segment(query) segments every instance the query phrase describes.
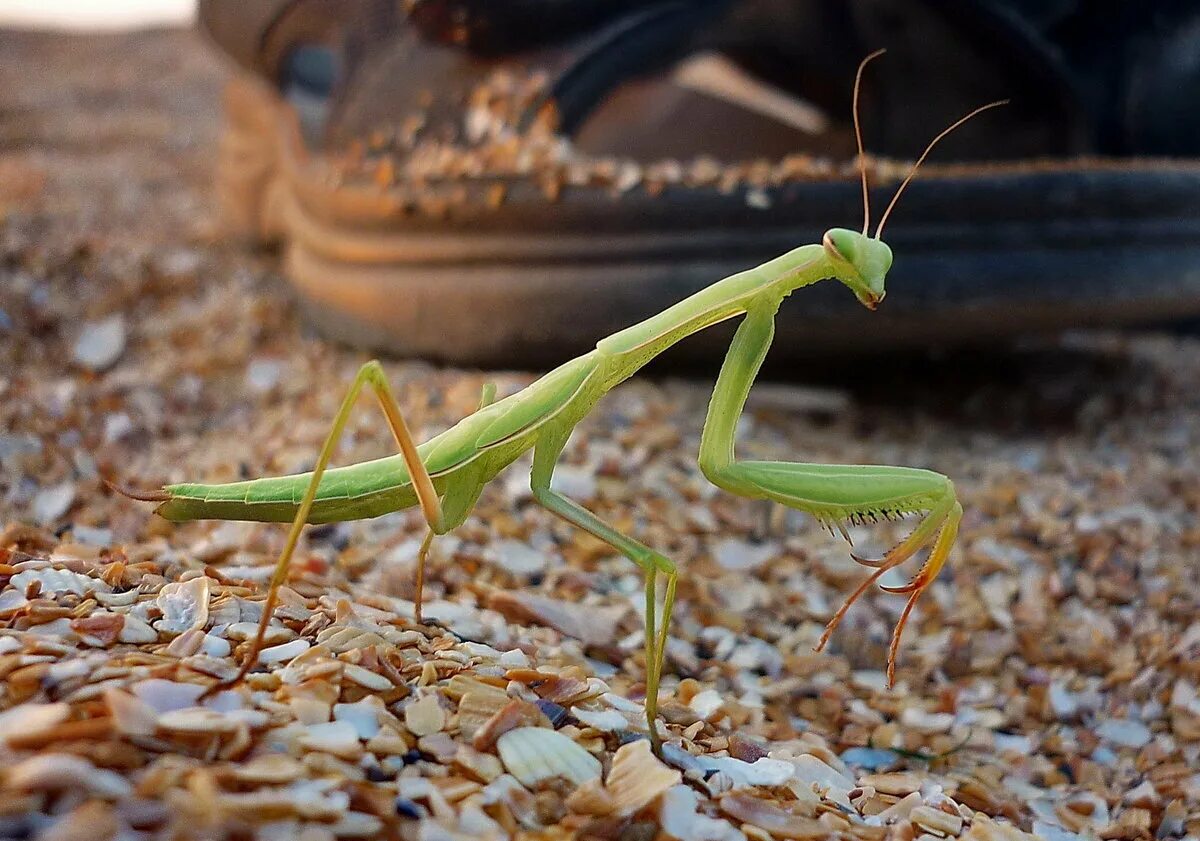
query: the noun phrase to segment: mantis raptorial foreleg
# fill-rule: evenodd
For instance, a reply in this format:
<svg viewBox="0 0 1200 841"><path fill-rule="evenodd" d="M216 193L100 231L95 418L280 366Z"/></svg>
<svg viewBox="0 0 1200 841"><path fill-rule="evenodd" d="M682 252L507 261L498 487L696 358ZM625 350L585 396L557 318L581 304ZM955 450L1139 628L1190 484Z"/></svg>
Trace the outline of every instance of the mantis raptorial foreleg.
<svg viewBox="0 0 1200 841"><path fill-rule="evenodd" d="M213 686L206 694L210 694L224 686L236 684L255 666L278 598L278 590L286 580L289 566L301 533L308 520L323 476L356 402L364 386L370 386L378 400L410 475L422 512L430 527L429 537L423 543L418 562L418 581L423 580L423 566L432 534L445 532L441 503L382 368L378 361L371 361L361 367L342 402L320 451L270 581L267 598L250 653L233 679ZM421 604L419 594L416 604L416 618L420 622Z"/></svg>
<svg viewBox="0 0 1200 841"><path fill-rule="evenodd" d="M531 484L534 497L540 504L563 519L611 546L643 569L645 578L645 609L646 711L651 740L655 750L659 750L659 738L655 724L659 688L665 656L665 649L677 584L677 571L674 563L660 553L621 533L575 502L553 490L550 485L555 464L570 435L570 427L547 432L535 445ZM656 620L657 583L660 573L666 576L667 583L661 628Z"/></svg>
<svg viewBox="0 0 1200 841"><path fill-rule="evenodd" d="M919 595L934 580L951 551L962 512L949 479L930 471L902 467L737 461L734 452L736 427L751 388L773 338L778 301L769 301L750 309L735 335L715 387L702 437L699 465L711 482L734 493L751 498L764 498L807 512L829 524L896 517L911 512L925 515L911 534L881 559L870 560L854 556L855 560L876 570L847 598L829 622L816 647L822 649L850 606L885 574L933 542L927 561L911 582L900 587L882 587L887 591L911 594L894 631L889 649L887 672L889 684L894 681L895 659L900 636Z"/></svg>

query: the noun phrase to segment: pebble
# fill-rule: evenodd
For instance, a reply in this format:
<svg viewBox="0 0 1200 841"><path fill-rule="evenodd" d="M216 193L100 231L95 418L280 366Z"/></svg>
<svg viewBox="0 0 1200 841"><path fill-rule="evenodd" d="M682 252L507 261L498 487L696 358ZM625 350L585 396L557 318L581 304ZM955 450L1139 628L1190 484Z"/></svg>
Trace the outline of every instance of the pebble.
<svg viewBox="0 0 1200 841"><path fill-rule="evenodd" d="M949 713L930 713L918 707L913 706L904 709L900 718L902 725L922 733L930 734L949 733L955 722L954 716Z"/></svg>
<svg viewBox="0 0 1200 841"><path fill-rule="evenodd" d="M245 375L245 382L249 391L255 394L262 395L269 393L277 386L282 376L284 368L279 360L260 358L251 361L247 367Z"/></svg>
<svg viewBox="0 0 1200 841"><path fill-rule="evenodd" d="M363 812L349 811L339 817L337 821L328 826L328 832L338 838L366 838L370 839L379 838L384 827L383 821L379 817Z"/></svg>
<svg viewBox="0 0 1200 841"><path fill-rule="evenodd" d="M549 559L546 554L535 549L523 541L506 539L495 541L484 554L488 559L512 575L520 577L529 577L543 572L549 567Z"/></svg>
<svg viewBox="0 0 1200 841"><path fill-rule="evenodd" d="M1140 722L1127 719L1105 719L1096 728L1097 735L1109 743L1122 747L1133 748L1139 748L1148 744L1152 736L1151 732L1148 727Z"/></svg>
<svg viewBox="0 0 1200 841"><path fill-rule="evenodd" d="M1034 821L1032 825L1033 836L1042 841L1089 841L1089 837L1071 832L1056 824L1043 821Z"/></svg>
<svg viewBox="0 0 1200 841"><path fill-rule="evenodd" d="M855 747L846 750L840 756L843 762L869 771L881 771L898 764L900 757L893 751L874 748Z"/></svg>
<svg viewBox="0 0 1200 841"><path fill-rule="evenodd" d="M76 498L76 488L74 482L65 482L54 486L40 490L33 499L32 506L32 514L36 523L43 525L51 525L58 521L70 509Z"/></svg>
<svg viewBox="0 0 1200 841"><path fill-rule="evenodd" d="M549 626L587 645L608 646L616 642L616 634L619 621L629 610L628 606L596 607L581 609L579 605L523 591L495 591L489 595L488 605L513 621L532 621Z"/></svg>
<svg viewBox="0 0 1200 841"><path fill-rule="evenodd" d="M49 731L68 718L71 713L71 705L64 703L27 703L0 713L0 742L16 734L28 736Z"/></svg>
<svg viewBox="0 0 1200 841"><path fill-rule="evenodd" d="M304 639L297 639L290 642L265 648L259 653L258 662L264 665L281 662L288 662L309 650L311 643Z"/></svg>
<svg viewBox="0 0 1200 841"><path fill-rule="evenodd" d="M524 651L516 648L503 652L498 659L498 664L506 668L526 668L530 666L532 662L529 657Z"/></svg>
<svg viewBox="0 0 1200 841"><path fill-rule="evenodd" d="M149 704L135 696L111 686L104 692L104 698L117 730L126 736L152 736L157 728L158 714Z"/></svg>
<svg viewBox="0 0 1200 841"><path fill-rule="evenodd" d="M868 774L858 780L858 787L870 787L883 794L902 796L919 791L923 785L921 779L915 775L908 773L897 772L891 773Z"/></svg>
<svg viewBox="0 0 1200 841"><path fill-rule="evenodd" d="M95 592L108 593L112 588L102 580L64 569L45 568L23 570L15 575L9 581L10 586L17 591L24 591L35 581L39 587L39 592L42 597L57 596L68 593L82 595Z"/></svg>
<svg viewBox="0 0 1200 841"><path fill-rule="evenodd" d="M580 503L585 503L594 499L597 493L597 483L594 468L560 464L555 468L551 481L552 489Z"/></svg>
<svg viewBox="0 0 1200 841"><path fill-rule="evenodd" d="M1144 780L1141 784L1128 791L1123 798L1123 803L1133 806L1151 809L1156 808L1161 805L1162 799L1151 780Z"/></svg>
<svg viewBox="0 0 1200 841"><path fill-rule="evenodd" d="M728 538L716 542L711 549L714 560L724 569L734 571L754 571L779 555L780 550L779 544L771 541L756 543L740 539Z"/></svg>
<svg viewBox="0 0 1200 841"><path fill-rule="evenodd" d="M21 591L16 589L8 589L0 594L0 618L14 615L25 610L29 604L29 600L25 598Z"/></svg>
<svg viewBox="0 0 1200 841"><path fill-rule="evenodd" d="M334 721L320 724L308 725L299 741L302 747L309 749L333 754L346 759L357 759L364 751L355 726L346 721Z"/></svg>
<svg viewBox="0 0 1200 841"><path fill-rule="evenodd" d="M394 688L393 682L386 677L356 664L346 663L343 667L343 674L346 679L368 689L378 692L382 692Z"/></svg>
<svg viewBox="0 0 1200 841"><path fill-rule="evenodd" d="M1028 756L1033 752L1033 740L1025 734L1016 735L997 732L993 734L995 750L999 753L1014 753L1019 755Z"/></svg>
<svg viewBox="0 0 1200 841"><path fill-rule="evenodd" d="M130 611L125 614L125 622L118 636L118 642L130 644L144 644L153 642L158 639L158 633L153 627Z"/></svg>
<svg viewBox="0 0 1200 841"><path fill-rule="evenodd" d="M159 592L156 602L163 615L162 619L155 623L155 627L170 632L180 633L193 629L202 629L207 624L212 580L206 576L199 576L183 582L175 582L165 585Z"/></svg>
<svg viewBox="0 0 1200 841"><path fill-rule="evenodd" d="M900 799L873 817L877 822L884 825L908 819L913 809L923 805L922 798L919 793L915 792Z"/></svg>
<svg viewBox="0 0 1200 841"><path fill-rule="evenodd" d="M746 835L726 821L700 814L698 808L700 801L699 795L688 786L680 784L669 788L661 797L658 813L660 828L664 834L679 841L745 841Z"/></svg>
<svg viewBox="0 0 1200 841"><path fill-rule="evenodd" d="M230 625L225 629L224 634L227 638L239 641L245 641L251 639L257 634L258 622L237 622ZM266 644L274 644L289 641L296 638L296 634L288 627L276 624L269 624L263 637Z"/></svg>
<svg viewBox="0 0 1200 841"><path fill-rule="evenodd" d="M689 523L695 530L707 533L714 532L718 529L719 523L709 507L704 505L694 504L687 507L686 515Z"/></svg>
<svg viewBox="0 0 1200 841"><path fill-rule="evenodd" d="M1056 681L1050 684L1048 688L1048 698L1055 716L1061 721L1071 720L1079 711L1079 702L1075 695L1070 692L1062 682Z"/></svg>
<svg viewBox="0 0 1200 841"><path fill-rule="evenodd" d="M117 443L134 431L134 423L129 414L121 412L106 414L104 424L104 438L106 443Z"/></svg>
<svg viewBox="0 0 1200 841"><path fill-rule="evenodd" d="M909 813L909 820L924 829L942 836L955 836L962 830L963 820L959 815L951 815L944 811L927 806L918 806Z"/></svg>
<svg viewBox="0 0 1200 841"><path fill-rule="evenodd" d="M133 787L119 774L111 770L98 768L84 758L62 753L44 753L26 759L7 769L6 783L15 788L31 791L42 790L77 790L81 788L97 796L113 799L129 796Z"/></svg>
<svg viewBox="0 0 1200 841"><path fill-rule="evenodd" d="M126 324L123 316L116 315L103 320L85 324L72 347L73 360L80 366L94 372L102 372L113 366L123 354L126 344Z"/></svg>
<svg viewBox="0 0 1200 841"><path fill-rule="evenodd" d="M155 261L155 268L164 276L174 278L190 278L195 275L202 265L202 255L197 250L182 248L176 248L161 255Z"/></svg>
<svg viewBox="0 0 1200 841"><path fill-rule="evenodd" d="M254 758L233 770L233 775L239 780L250 783L282 785L298 779L304 773L304 767L301 763L289 756L281 754L265 754Z"/></svg>
<svg viewBox="0 0 1200 841"><path fill-rule="evenodd" d="M228 656L232 649L230 642L223 638L216 636L211 633L204 635L200 645L200 652L209 657L220 658Z"/></svg>
<svg viewBox="0 0 1200 841"><path fill-rule="evenodd" d="M157 719L158 727L165 730L186 733L224 733L236 731L239 725L239 719L211 709L192 707L163 712Z"/></svg>
<svg viewBox="0 0 1200 841"><path fill-rule="evenodd" d="M151 678L132 684L129 688L132 693L158 713L164 713L194 707L205 690L204 686L193 683L183 683L157 678Z"/></svg>
<svg viewBox="0 0 1200 841"><path fill-rule="evenodd" d="M614 732L626 729L630 726L629 718L615 710L592 711L576 707L571 710L572 715L585 725L601 732Z"/></svg>
<svg viewBox="0 0 1200 841"><path fill-rule="evenodd" d="M353 726L360 740L368 740L374 737L380 730L379 716L384 710L383 706L376 696L369 696L355 703L338 703L333 706L333 716L336 721L345 722Z"/></svg>
<svg viewBox="0 0 1200 841"><path fill-rule="evenodd" d="M446 723L446 715L435 694L427 694L408 704L404 709L405 724L408 730L418 737L429 735L441 731Z"/></svg>
<svg viewBox="0 0 1200 841"><path fill-rule="evenodd" d="M809 754L803 754L792 760L795 778L804 784L815 786L818 790L838 795L839 800L848 797L849 792L856 787L855 782L818 758Z"/></svg>
<svg viewBox="0 0 1200 841"><path fill-rule="evenodd" d="M43 442L38 436L29 434L12 434L0 433L0 462L6 461L27 455L36 455L41 453L44 448Z"/></svg>
<svg viewBox="0 0 1200 841"><path fill-rule="evenodd" d="M855 687L873 692L883 692L887 691L887 676L883 670L858 670L852 673L851 678L851 682Z"/></svg>
<svg viewBox="0 0 1200 841"><path fill-rule="evenodd" d="M696 756L698 766L711 771L719 771L726 775L735 787L758 786L782 786L797 775L797 768L792 762L764 757L752 763L731 757Z"/></svg>
<svg viewBox="0 0 1200 841"><path fill-rule="evenodd" d="M71 527L71 537L77 543L91 546L104 547L111 545L113 538L113 533L111 529L103 528L96 528L78 524Z"/></svg>
<svg viewBox="0 0 1200 841"><path fill-rule="evenodd" d="M689 705L699 718L706 721L714 721L725 707L725 701L721 694L713 689L706 689L698 693L690 700Z"/></svg>

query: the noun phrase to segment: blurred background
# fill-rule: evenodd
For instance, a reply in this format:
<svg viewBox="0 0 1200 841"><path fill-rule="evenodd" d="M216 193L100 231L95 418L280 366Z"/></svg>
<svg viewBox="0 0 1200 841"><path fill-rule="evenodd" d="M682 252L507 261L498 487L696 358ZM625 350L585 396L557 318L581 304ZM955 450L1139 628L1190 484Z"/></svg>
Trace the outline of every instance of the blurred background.
<svg viewBox="0 0 1200 841"><path fill-rule="evenodd" d="M801 290L783 305L767 369L739 425L740 458L925 467L952 477L966 513L953 558L911 617L895 692L881 688L889 635L905 600L868 592L820 657L811 649L832 609L864 578L844 543L811 519L718 491L696 467L702 422L730 332L705 330L607 397L580 425L555 476L562 491L680 563L682 576L666 683L690 676L742 709L738 733L772 749L801 737L829 758L885 754L944 806L948 796L1055 841L1200 836L1198 663L1200 659L1200 343L1186 324L1200 312L1199 17L1194 3L1060 0L753 0L671 3L636 0L209 1L201 4L4 2L0 4L0 513L6 670L23 657L21 699L73 702L74 715L113 719L85 679L116 681L102 651L29 633L24 653L8 647L15 622L45 622L57 636L82 602L67 591L33 618L9 562L116 577L149 604L164 583L217 575L253 602L284 539L275 524L167 523L105 487L103 476L148 488L175 481L222 482L309 470L348 384L364 361L379 353L415 436L425 441L476 409L486 382L505 397L607 335L725 276L863 220L850 110L855 67L873 49L890 50L866 69L861 101L874 224L931 137L981 103L1011 98L945 139L899 202L882 236L896 252L885 302L872 314L835 282ZM437 544L425 593L456 631L504 649L528 644L624 691L640 679L637 569L531 500L527 458L487 486L467 523ZM426 526L414 510L307 530L290 584L305 595L413 598L413 560ZM170 770L159 795L139 785L118 817L142 827L195 824L193 775L208 773L199 742L92 740L74 728L21 754L59 750L132 775ZM3 835L37 837L88 792L71 785L64 795L4 793ZM334 460L344 465L394 452L378 412L363 399ZM859 553L881 553L903 536L903 523L852 529ZM151 633L144 669L194 680ZM379 808L395 821L395 779L384 777ZM94 812L78 811L74 838L96 838Z"/></svg>
<svg viewBox="0 0 1200 841"><path fill-rule="evenodd" d="M862 214L850 112L854 68L866 53L884 44L890 52L866 71L861 103L875 223L928 139L964 113L997 98L1009 104L966 123L937 148L889 221L887 239L896 254L887 307L868 315L839 289L825 283L783 311L771 365L777 371L802 362L1007 346L1012 340L1082 328L1185 324L1200 311L1200 192L1192 156L1200 151L1192 91L1200 92L1197 15L1185 3L1157 2L1136 14L1121 4L867 0L844 4L742 0L552 0L491 4L468 0L227 2L10 3L0 10L0 25L54 31L123 33L200 24L212 62L232 74L221 104L204 106L221 124L212 176L221 229L238 241L278 248L281 272L310 324L335 341L392 355L485 367L545 367L713 282L842 226L855 228ZM680 346L667 359L686 367L718 358L731 334L720 327Z"/></svg>
<svg viewBox="0 0 1200 841"><path fill-rule="evenodd" d="M0 8L0 25L18 27L43 28L58 28L72 30L103 30L168 25L182 26L191 23L195 16L195 0L115 0L101 4L78 0L12 0Z"/></svg>

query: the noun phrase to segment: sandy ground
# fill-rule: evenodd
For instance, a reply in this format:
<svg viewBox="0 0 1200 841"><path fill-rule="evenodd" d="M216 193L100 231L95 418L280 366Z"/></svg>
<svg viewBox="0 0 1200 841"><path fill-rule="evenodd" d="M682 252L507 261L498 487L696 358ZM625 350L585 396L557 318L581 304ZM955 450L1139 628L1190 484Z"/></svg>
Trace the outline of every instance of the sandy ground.
<svg viewBox="0 0 1200 841"><path fill-rule="evenodd" d="M671 745L665 765L642 750L639 582L631 566L533 506L520 467L491 486L465 527L439 545L430 584L431 612L459 635L411 624L411 569L421 521L410 512L313 533L273 626L279 650L245 688L197 708L198 687L228 674L260 609L264 571L281 542L280 527L201 524L173 527L104 489L99 477L222 480L298 470L309 464L361 355L323 342L303 326L273 258L222 239L211 191L223 67L190 32L69 36L0 33L0 528L0 837L464 837L899 838L1167 838L1200 835L1199 506L1200 342L1157 335L1089 336L990 353L822 373L822 386L769 385L756 392L742 427L744 453L755 457L931 466L954 477L967 512L959 552L912 619L895 692L882 687L883 650L903 599L873 594L856 607L824 656L810 650L830 612L862 576L841 542L798 515L766 529L762 509L708 489L693 462L710 381L631 382L584 423L564 458L563 489L675 558L685 572L662 698ZM484 375L391 362L387 370L417 428L429 435L473 408ZM378 418L360 411L338 458L343 461L388 453ZM860 550L879 550L902 533L892 524L853 531ZM530 379L516 372L492 377L506 394Z"/></svg>

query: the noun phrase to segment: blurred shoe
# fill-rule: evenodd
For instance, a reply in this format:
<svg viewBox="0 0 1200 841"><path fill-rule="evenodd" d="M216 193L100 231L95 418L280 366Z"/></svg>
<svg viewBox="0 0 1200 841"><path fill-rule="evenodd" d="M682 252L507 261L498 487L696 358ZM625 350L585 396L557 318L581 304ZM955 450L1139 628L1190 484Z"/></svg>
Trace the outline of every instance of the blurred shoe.
<svg viewBox="0 0 1200 841"><path fill-rule="evenodd" d="M356 345L461 364L536 365L563 358L719 279L819 237L829 226L860 227L862 212L850 118L851 83L860 58L880 46L890 51L866 73L862 102L876 220L909 164L936 132L979 104L1006 97L1013 103L963 127L927 163L889 221L884 238L896 253L887 303L872 315L833 285L815 287L784 306L772 356L787 359L983 341L1029 331L1146 322L1200 314L1200 115L1189 105L1200 92L1200 68L1194 61L1200 16L1179 3L1135 15L1120 3L1016 0L862 0L849 5L797 0L381 0L201 0L202 26L244 69L228 88L219 180L228 219L251 237L282 242L286 273L322 331ZM727 347L727 337L702 334L684 342L675 358L712 359Z"/></svg>

